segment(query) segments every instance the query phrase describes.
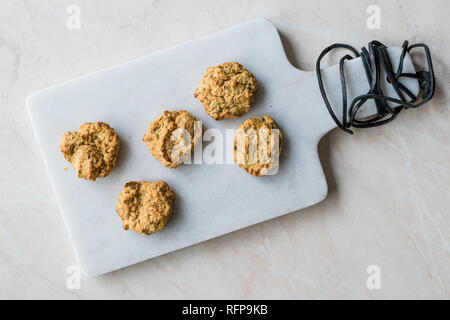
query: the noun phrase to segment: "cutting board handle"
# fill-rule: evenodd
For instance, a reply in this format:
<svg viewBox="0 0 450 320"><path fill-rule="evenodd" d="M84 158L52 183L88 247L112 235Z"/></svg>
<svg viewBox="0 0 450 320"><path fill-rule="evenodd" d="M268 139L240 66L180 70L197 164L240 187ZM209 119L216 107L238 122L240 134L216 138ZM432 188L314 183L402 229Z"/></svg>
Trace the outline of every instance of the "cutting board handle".
<svg viewBox="0 0 450 320"><path fill-rule="evenodd" d="M361 58L359 57L345 62L344 69L347 87L347 101L350 102L356 97L367 93L370 89L369 85ZM334 65L329 67L322 69L322 78L325 90L332 109L338 119L342 119L343 112L342 107L342 91L339 65ZM377 114L377 108L374 100L368 100L358 113L358 118L362 119L371 117ZM416 96L419 94L420 89L419 82L415 78L402 77L398 81ZM396 70L401 60L402 48L396 47L392 47L387 49L394 70ZM385 78L384 72L381 73L381 86L385 96L394 97L398 96L393 86ZM331 120L324 129L325 133L337 127L337 125L332 119L328 111L321 95L318 83L316 78L316 89L320 96L321 104L326 114ZM415 68L412 60L407 52L403 61L403 72L415 74ZM395 104L388 103L393 107Z"/></svg>

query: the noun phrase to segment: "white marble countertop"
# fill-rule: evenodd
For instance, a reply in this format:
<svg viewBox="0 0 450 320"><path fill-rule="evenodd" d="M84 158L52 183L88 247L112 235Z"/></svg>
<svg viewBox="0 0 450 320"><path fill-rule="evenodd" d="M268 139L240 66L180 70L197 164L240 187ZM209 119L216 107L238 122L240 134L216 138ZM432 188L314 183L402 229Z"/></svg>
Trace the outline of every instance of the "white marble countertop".
<svg viewBox="0 0 450 320"><path fill-rule="evenodd" d="M0 298L59 298L66 299L115 298L188 298L304 298L308 299L337 298L377 299L388 298L450 298L450 160L449 63L444 59L450 50L449 31L445 26L450 5L447 1L134 1L48 0L44 1L2 1L0 18ZM336 130L324 138L318 148L329 186L329 197L318 205L210 241L96 278L80 277L79 288L73 283L76 261L25 110L25 98L34 91L180 43L258 17L269 18L280 31L289 59L298 69L311 70L321 49L334 42L345 42L360 48L374 38L393 46L400 46L404 39L429 44L433 54L438 87L433 102L419 109L404 112L392 123L384 127L357 131L353 137ZM81 29L69 30L66 25L69 5L77 5L81 10ZM366 27L369 5L377 5L381 11L381 28L373 30ZM367 287L368 272L368 266L378 266L381 288Z"/></svg>

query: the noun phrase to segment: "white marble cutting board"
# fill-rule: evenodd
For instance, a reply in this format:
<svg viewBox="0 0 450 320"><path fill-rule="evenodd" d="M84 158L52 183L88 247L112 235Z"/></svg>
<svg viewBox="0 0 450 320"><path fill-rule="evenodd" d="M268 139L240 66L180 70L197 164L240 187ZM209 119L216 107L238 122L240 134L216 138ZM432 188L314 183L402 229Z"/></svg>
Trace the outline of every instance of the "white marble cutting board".
<svg viewBox="0 0 450 320"><path fill-rule="evenodd" d="M33 127L79 264L86 275L99 275L234 231L318 203L327 196L327 186L318 156L317 145L322 136L335 127L322 101L314 73L298 70L288 62L277 31L268 20L259 19L84 77L35 93L27 99L27 106ZM258 178L251 176L236 165L184 165L174 170L163 167L160 162L152 157L141 139L149 123L166 110L185 109L203 121L203 128L236 129L239 124L250 117L267 114L277 121L285 137L279 171L277 175ZM228 61L238 61L256 75L260 88L254 106L240 119L216 122L205 113L200 102L192 96L206 68ZM84 122L106 121L115 129L121 140L120 152L117 167L108 177L92 182L76 178L74 171L59 152L59 140L64 131L75 130ZM176 193L173 217L165 229L149 237L124 230L114 207L119 193L128 180L166 180ZM368 90L368 86L359 58L347 63L346 71L349 82L349 99ZM331 101L340 104L340 83L336 66L324 70L324 80ZM405 79L404 84L414 92L418 91L417 81ZM400 52L399 48L390 48L394 66ZM408 55L405 61L405 70L413 72L414 68Z"/></svg>

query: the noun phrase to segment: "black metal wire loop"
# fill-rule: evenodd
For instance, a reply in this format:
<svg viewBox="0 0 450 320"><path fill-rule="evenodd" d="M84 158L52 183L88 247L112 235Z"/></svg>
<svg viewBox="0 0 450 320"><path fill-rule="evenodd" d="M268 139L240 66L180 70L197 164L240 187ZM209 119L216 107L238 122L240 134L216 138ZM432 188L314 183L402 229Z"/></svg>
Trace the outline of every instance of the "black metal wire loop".
<svg viewBox="0 0 450 320"><path fill-rule="evenodd" d="M324 49L319 56L316 65L316 72L320 91L326 106L332 118L339 128L348 133L353 134L349 127L362 128L368 128L382 125L394 120L401 110L411 108L416 108L428 102L433 97L435 89L435 79L431 56L429 48L425 44L420 43L409 46L408 40L402 44L402 52L400 56L397 70L394 71L386 46L378 41L373 41L368 44L368 49L363 47L360 54L354 47L344 44L334 44ZM332 108L324 88L321 71L321 61L326 54L337 48L342 48L350 51L355 56L346 55L340 59L339 66L340 77L342 92L342 123L338 118ZM367 93L354 98L349 107L347 100L347 89L344 69L345 61L360 57L361 59L370 88ZM410 53L414 48L423 48L427 62L428 71L419 71L415 73L403 73L403 64L406 53ZM365 120L358 120L357 115L362 106L369 100L373 100L376 106L377 114ZM413 78L418 80L421 89L422 95L420 100L407 88L398 81L403 77ZM386 81L392 86L398 97L389 97L384 95L381 86L381 71L383 71L386 77ZM387 102L392 102L398 106L390 107Z"/></svg>

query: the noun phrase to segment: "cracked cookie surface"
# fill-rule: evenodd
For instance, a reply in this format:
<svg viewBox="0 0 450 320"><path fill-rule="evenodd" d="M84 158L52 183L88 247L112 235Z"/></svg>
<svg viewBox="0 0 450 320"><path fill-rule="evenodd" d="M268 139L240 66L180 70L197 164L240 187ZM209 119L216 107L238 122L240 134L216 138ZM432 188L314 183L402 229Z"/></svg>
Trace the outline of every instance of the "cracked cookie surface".
<svg viewBox="0 0 450 320"><path fill-rule="evenodd" d="M240 64L236 62L229 62L213 67L209 67L203 76L197 89L195 90L194 97L199 99L202 103L206 113L216 120L220 120L240 117L249 110L254 101L255 95L258 89L257 81L253 74L247 70Z"/></svg>
<svg viewBox="0 0 450 320"><path fill-rule="evenodd" d="M247 120L240 125L236 131L234 142L234 160L239 166L252 175L259 177L269 174L275 174L279 164L279 158L282 148L283 136L276 122L269 116L253 117Z"/></svg>
<svg viewBox="0 0 450 320"><path fill-rule="evenodd" d="M160 160L163 165L170 168L177 168L182 162L183 156L190 157L191 153L194 149L194 145L201 137L201 128L194 130L195 126L196 117L184 110L179 111L165 111L147 127L147 133L142 137L150 152L156 159ZM185 132L185 135L181 134L181 130Z"/></svg>
<svg viewBox="0 0 450 320"><path fill-rule="evenodd" d="M96 178L106 177L115 167L119 150L119 138L113 129L107 123L99 122L95 123L86 123L80 126L79 131L69 131L63 134L60 141L60 150L67 161L71 163L78 177L95 182Z"/></svg>
<svg viewBox="0 0 450 320"><path fill-rule="evenodd" d="M134 181L126 183L118 198L116 206L116 210L122 221L124 230L130 229L136 232L149 235L163 229L166 225L172 215L172 207L175 196L175 194L166 182L162 181L149 182L145 181L137 182Z"/></svg>

